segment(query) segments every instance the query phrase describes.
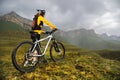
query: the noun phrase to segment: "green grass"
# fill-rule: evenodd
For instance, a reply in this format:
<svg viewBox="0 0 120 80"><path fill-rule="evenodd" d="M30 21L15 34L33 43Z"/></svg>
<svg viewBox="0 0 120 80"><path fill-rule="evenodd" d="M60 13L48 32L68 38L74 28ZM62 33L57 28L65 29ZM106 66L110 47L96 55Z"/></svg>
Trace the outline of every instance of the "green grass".
<svg viewBox="0 0 120 80"><path fill-rule="evenodd" d="M94 51L97 53L102 56L102 57L107 59L116 60L120 61L120 50L97 50L99 51Z"/></svg>
<svg viewBox="0 0 120 80"><path fill-rule="evenodd" d="M96 53L101 52L102 54L102 51L91 51L86 49L82 49L75 46L64 43L64 45L66 49L66 55L64 60L60 62L56 62L56 63L51 60L49 56L49 50L48 48L47 54L47 58L49 62L49 64L47 65L42 62L39 65L33 72L23 74L18 71L13 67L11 59L12 50L14 49L17 44L23 41L30 40L30 35L27 33L20 32L16 31L10 32L0 32L0 37L1 35L0 42L0 80L2 79L3 80L119 80L120 78L120 62L116 60L105 59L98 54ZM42 45L44 48L45 43L41 43L44 45ZM107 52L109 51L104 51ZM8 33L10 34L7 34Z"/></svg>
<svg viewBox="0 0 120 80"><path fill-rule="evenodd" d="M8 21L0 20L0 31L5 31L14 30L23 31L24 30L25 31L21 26L12 22Z"/></svg>

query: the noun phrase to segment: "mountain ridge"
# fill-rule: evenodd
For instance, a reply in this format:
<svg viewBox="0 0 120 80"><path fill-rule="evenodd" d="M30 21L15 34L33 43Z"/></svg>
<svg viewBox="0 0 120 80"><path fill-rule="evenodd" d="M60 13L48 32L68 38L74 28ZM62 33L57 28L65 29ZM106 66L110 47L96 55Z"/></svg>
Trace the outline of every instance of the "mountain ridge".
<svg viewBox="0 0 120 80"><path fill-rule="evenodd" d="M65 33L64 40L65 38L69 40L67 41L72 44L76 45L83 48L92 49L98 49L96 50L105 49L116 49L114 50L118 49L119 51L120 47L120 41L113 40L104 38L97 34L96 34L94 30L78 29L80 30L70 31Z"/></svg>

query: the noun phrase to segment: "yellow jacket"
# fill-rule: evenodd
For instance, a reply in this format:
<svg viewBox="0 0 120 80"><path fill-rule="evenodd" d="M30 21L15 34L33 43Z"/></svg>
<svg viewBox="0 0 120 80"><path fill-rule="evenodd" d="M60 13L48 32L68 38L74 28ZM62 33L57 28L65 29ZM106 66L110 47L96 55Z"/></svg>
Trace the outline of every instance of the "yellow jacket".
<svg viewBox="0 0 120 80"><path fill-rule="evenodd" d="M41 21L46 24L53 29L57 29L57 27L53 24L51 23L42 16L39 16L37 20L37 25L39 25L39 27L42 27L42 25L40 25ZM42 30L34 30L34 32L37 32L39 34L46 32Z"/></svg>

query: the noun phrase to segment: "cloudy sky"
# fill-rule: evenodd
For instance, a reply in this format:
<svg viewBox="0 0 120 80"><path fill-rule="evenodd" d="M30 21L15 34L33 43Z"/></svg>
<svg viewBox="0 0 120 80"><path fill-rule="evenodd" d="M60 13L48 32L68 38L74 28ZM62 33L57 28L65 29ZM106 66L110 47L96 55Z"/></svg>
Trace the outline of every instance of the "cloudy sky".
<svg viewBox="0 0 120 80"><path fill-rule="evenodd" d="M106 33L109 35L116 35L120 36L120 0L0 0L0 15L2 15L11 12L9 11L14 11L23 17L24 17L28 18L32 20L33 15L36 13L36 9L45 9L47 13L46 14L46 18L53 23L60 29L65 30L70 30L82 28L90 29L94 29L96 33Z"/></svg>

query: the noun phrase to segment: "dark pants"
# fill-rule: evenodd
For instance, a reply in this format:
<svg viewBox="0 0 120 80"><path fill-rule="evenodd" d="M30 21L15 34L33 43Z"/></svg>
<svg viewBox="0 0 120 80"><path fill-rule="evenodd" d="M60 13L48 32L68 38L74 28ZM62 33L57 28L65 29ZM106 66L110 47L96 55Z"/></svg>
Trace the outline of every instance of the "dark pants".
<svg viewBox="0 0 120 80"><path fill-rule="evenodd" d="M34 33L32 35L31 33L31 38L34 43L36 40L40 40L40 34Z"/></svg>

